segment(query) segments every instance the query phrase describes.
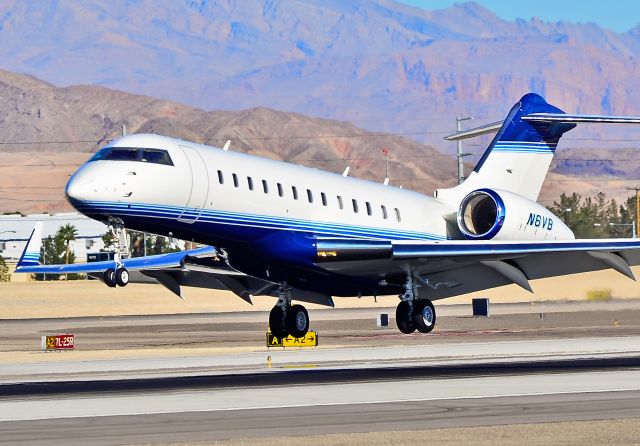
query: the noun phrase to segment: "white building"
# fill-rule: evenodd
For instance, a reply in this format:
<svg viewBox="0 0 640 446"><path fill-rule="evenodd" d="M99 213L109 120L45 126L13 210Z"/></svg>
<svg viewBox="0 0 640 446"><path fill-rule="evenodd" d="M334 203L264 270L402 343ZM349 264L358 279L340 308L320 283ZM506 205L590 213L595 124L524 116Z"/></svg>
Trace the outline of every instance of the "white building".
<svg viewBox="0 0 640 446"><path fill-rule="evenodd" d="M31 234L36 222L43 221L43 238L54 236L61 226L69 224L74 226L79 233L71 244L77 262L86 262L87 253L97 252L104 248L102 237L107 231L107 226L78 213L60 213L56 214L35 214L24 216L17 214L0 216L0 255L11 263L17 261L21 255Z"/></svg>

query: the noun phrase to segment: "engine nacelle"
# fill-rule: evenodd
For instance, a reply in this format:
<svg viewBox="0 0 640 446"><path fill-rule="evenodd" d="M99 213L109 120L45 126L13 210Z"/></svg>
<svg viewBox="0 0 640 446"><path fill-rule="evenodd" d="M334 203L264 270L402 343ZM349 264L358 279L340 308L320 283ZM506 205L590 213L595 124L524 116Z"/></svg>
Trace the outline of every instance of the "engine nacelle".
<svg viewBox="0 0 640 446"><path fill-rule="evenodd" d="M466 239L523 240L560 240L575 239L574 234L563 222L544 207L537 203L516 194L504 190L479 189L468 194L461 202L457 216L458 227Z"/></svg>

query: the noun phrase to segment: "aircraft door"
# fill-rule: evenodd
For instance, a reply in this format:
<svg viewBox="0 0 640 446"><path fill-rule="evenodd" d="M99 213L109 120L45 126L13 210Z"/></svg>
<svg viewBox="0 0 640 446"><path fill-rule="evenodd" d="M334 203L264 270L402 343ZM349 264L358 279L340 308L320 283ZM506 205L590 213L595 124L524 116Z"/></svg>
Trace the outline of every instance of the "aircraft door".
<svg viewBox="0 0 640 446"><path fill-rule="evenodd" d="M181 150L185 153L189 166L191 177L191 190L185 207L178 219L180 221L188 223L193 223L200 218L208 196L209 186L209 177L205 162L198 151L190 147L184 146L180 146Z"/></svg>

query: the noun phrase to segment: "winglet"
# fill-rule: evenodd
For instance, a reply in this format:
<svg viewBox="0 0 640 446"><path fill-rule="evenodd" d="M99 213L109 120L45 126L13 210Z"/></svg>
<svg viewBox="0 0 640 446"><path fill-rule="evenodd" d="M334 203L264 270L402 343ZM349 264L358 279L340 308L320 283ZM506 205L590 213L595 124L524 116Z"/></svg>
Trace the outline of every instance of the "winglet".
<svg viewBox="0 0 640 446"><path fill-rule="evenodd" d="M40 252L42 245L42 238L43 226L42 222L37 222L30 236L27 244L18 262L17 267L18 268L25 266L34 266L39 265Z"/></svg>

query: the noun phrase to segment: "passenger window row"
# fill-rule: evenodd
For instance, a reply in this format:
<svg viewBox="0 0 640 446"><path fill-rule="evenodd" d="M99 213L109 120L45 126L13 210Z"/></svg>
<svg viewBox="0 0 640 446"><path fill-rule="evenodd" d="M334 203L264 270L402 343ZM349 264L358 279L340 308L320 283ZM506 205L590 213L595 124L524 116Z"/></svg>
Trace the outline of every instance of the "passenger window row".
<svg viewBox="0 0 640 446"><path fill-rule="evenodd" d="M373 216L374 212L373 207L369 201L365 201L365 211L368 216ZM389 219L389 214L385 205L380 205L380 214L384 220ZM306 189L306 196L308 203L312 204L314 201L314 195L311 189ZM254 191L254 182L252 176L246 176L248 190ZM328 206L329 202L325 192L320 192L320 200L323 206ZM291 186L291 195L294 200L299 200L298 188L295 186ZM279 197L284 197L284 186L280 183L276 183L277 193ZM359 213L360 209L359 204L357 199L352 199L352 208L354 213ZM267 180L261 180L263 194L269 194L269 188ZM237 174L233 173L232 178L233 184L236 188L240 187L240 182ZM218 169L217 174L219 184L224 184L224 173ZM339 210L344 208L344 204L342 196L336 195ZM394 215L397 222L401 222L401 216L399 208L394 208Z"/></svg>

